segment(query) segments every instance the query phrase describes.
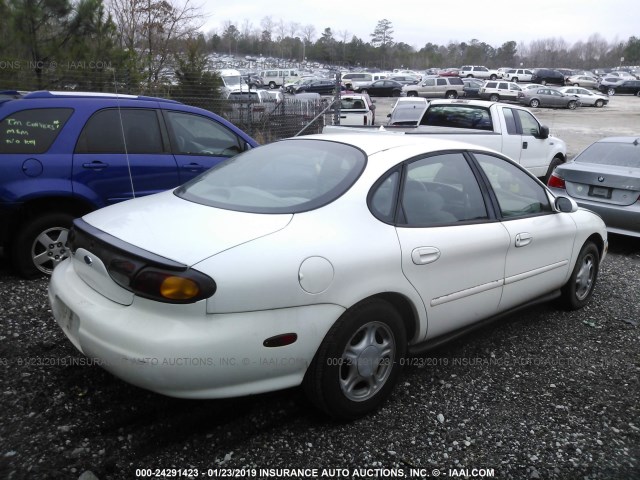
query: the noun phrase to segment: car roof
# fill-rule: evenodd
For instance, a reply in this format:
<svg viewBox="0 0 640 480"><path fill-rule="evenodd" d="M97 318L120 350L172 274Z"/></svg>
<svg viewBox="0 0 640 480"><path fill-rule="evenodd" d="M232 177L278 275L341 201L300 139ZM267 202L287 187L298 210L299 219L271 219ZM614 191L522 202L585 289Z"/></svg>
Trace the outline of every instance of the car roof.
<svg viewBox="0 0 640 480"><path fill-rule="evenodd" d="M116 93L94 92L64 91L49 91L44 90L38 91L30 92L20 96L19 98L27 100L30 99L50 99L73 98L92 99L96 100L103 99L119 99L136 100L162 102L173 103L181 103L174 100L164 98L138 95L120 94Z"/></svg>
<svg viewBox="0 0 640 480"><path fill-rule="evenodd" d="M316 134L288 139L297 141L312 140L323 140L348 144L358 148L364 152L369 156L378 152L396 148L414 146L425 146L424 151L454 150L465 149L484 151L492 151L490 149L453 140L433 138L431 135L414 134L408 133L401 133L392 129L388 130L381 126L378 130L362 130L356 133L330 133Z"/></svg>

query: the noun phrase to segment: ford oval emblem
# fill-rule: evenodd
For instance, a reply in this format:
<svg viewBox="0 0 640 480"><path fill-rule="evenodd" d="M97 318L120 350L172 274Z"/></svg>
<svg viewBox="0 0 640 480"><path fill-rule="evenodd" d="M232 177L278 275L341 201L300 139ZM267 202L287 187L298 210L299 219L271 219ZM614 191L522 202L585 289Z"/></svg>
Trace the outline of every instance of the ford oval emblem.
<svg viewBox="0 0 640 480"><path fill-rule="evenodd" d="M605 179L605 177L601 176L599 176L598 179L599 182L603 182Z"/></svg>
<svg viewBox="0 0 640 480"><path fill-rule="evenodd" d="M85 263L88 265L92 265L93 261L91 257L87 255L85 255L84 258Z"/></svg>

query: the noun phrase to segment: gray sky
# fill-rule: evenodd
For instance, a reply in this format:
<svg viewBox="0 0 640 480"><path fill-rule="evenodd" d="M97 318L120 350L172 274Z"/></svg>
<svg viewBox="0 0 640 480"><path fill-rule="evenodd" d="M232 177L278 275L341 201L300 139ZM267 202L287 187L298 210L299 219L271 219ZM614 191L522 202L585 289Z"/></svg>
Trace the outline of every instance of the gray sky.
<svg viewBox="0 0 640 480"><path fill-rule="evenodd" d="M636 0L618 0L612 4L599 0L536 0L532 2L501 0L486 1L406 0L399 2L383 0L346 1L342 0L228 0L223 3L204 3L202 9L206 16L205 24L202 30L207 33L214 30L221 35L225 21L231 21L239 30L247 19L255 29L266 15L276 22L283 21L286 25L292 22L316 27L315 41L328 26L337 40L341 40L340 32L349 32L349 41L354 34L367 43L379 21L385 18L393 24L393 41L406 43L418 49L431 42L439 45L476 39L495 47L513 39L517 43L552 38L562 38L569 44L586 40L596 32L608 42L626 41L630 36L640 37L640 3Z"/></svg>

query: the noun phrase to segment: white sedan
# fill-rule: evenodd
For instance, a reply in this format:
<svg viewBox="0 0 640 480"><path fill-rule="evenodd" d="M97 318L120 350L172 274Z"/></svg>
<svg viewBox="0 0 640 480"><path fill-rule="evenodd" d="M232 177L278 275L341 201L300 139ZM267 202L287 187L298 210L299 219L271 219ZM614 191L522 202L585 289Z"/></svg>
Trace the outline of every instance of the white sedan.
<svg viewBox="0 0 640 480"><path fill-rule="evenodd" d="M72 255L54 270L48 290L53 313L59 325L77 349L126 382L166 395L187 398L216 398L246 395L303 385L313 403L332 416L349 420L372 412L390 395L408 355L416 355L487 320L536 301L558 299L565 308L579 309L590 300L607 246L607 229L598 215L578 207L569 197L557 197L523 168L496 152L457 142L393 133L302 136L264 145L232 158L175 190L131 200L101 209L76 220L68 239Z"/></svg>
<svg viewBox="0 0 640 480"><path fill-rule="evenodd" d="M609 97L601 93L588 90L585 88L573 86L558 87L558 90L566 94L577 96L580 100L580 106L593 106L601 108L609 103Z"/></svg>

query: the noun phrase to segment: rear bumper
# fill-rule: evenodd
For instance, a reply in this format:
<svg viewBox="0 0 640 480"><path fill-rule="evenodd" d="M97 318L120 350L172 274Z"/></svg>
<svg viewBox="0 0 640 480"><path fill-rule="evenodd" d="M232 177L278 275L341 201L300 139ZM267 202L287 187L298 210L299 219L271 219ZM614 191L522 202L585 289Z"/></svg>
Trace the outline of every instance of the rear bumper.
<svg viewBox="0 0 640 480"><path fill-rule="evenodd" d="M329 304L312 305L283 309L225 314L206 314L206 300L190 305L173 305L137 298L130 307L113 302L89 287L75 272L72 261L66 260L54 270L49 287L49 298L56 321L76 348L114 375L134 385L169 396L188 398L219 398L253 394L296 386L300 384L320 344L332 324L345 310L341 307ZM296 333L298 337L295 342L283 347L264 347L267 338L286 333Z"/></svg>

